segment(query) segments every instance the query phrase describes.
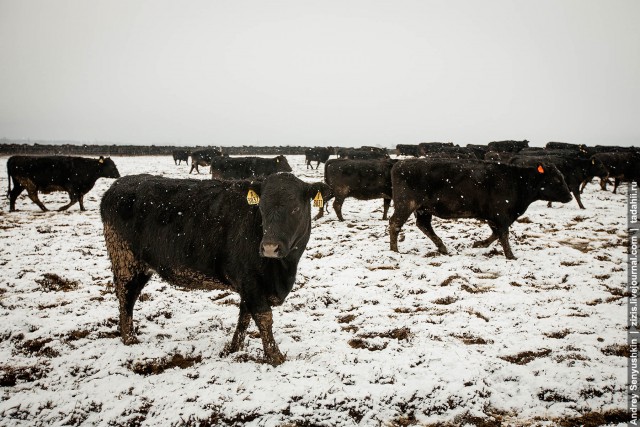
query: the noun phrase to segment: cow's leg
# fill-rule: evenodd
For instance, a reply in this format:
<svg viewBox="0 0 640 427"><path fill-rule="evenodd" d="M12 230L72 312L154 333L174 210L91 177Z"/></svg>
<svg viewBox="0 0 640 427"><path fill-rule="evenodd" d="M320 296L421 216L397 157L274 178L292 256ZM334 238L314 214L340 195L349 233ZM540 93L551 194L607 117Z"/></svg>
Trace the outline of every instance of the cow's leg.
<svg viewBox="0 0 640 427"><path fill-rule="evenodd" d="M606 191L607 189L606 185L607 187L608 175L607 177L601 178L600 179L600 186L601 190Z"/></svg>
<svg viewBox="0 0 640 427"><path fill-rule="evenodd" d="M83 199L84 195L79 195L78 200L81 211L85 211L84 202L83 204Z"/></svg>
<svg viewBox="0 0 640 427"><path fill-rule="evenodd" d="M320 207L317 214L314 218L314 220L317 220L323 217L324 215L324 207Z"/></svg>
<svg viewBox="0 0 640 427"><path fill-rule="evenodd" d="M14 181L14 186L11 190L9 194L10 204L10 211L15 211L15 204L17 197L21 194L24 189L18 182Z"/></svg>
<svg viewBox="0 0 640 427"><path fill-rule="evenodd" d="M489 225L491 228L492 232L491 236L486 239L479 241L474 242L473 247L476 248L485 248L491 245L494 241L498 239L499 235L496 227L490 224Z"/></svg>
<svg viewBox="0 0 640 427"><path fill-rule="evenodd" d="M390 218L389 221L390 249L393 251L398 252L398 235L404 225L412 212L409 206L404 204L400 204L396 202L394 206L394 212Z"/></svg>
<svg viewBox="0 0 640 427"><path fill-rule="evenodd" d="M26 189L27 189L28 197L43 211L48 211L48 210L40 200L38 196L38 192L36 188L31 186L27 186Z"/></svg>
<svg viewBox="0 0 640 427"><path fill-rule="evenodd" d="M580 193L578 187L570 189L572 194L573 194L580 208L581 209L585 209L585 208L581 201Z"/></svg>
<svg viewBox="0 0 640 427"><path fill-rule="evenodd" d="M442 241L435 233L432 227L431 221L433 215L423 210L418 210L415 212L416 220L416 224L421 231L431 239L433 243L437 246L439 252L443 254L447 254L448 252L445 246Z"/></svg>
<svg viewBox="0 0 640 427"><path fill-rule="evenodd" d="M391 200L390 198L384 198L383 201L383 220L387 220L388 218L387 214L390 206Z"/></svg>
<svg viewBox="0 0 640 427"><path fill-rule="evenodd" d="M583 194L584 188L586 187L587 183L591 182L591 179L585 179L581 184L580 190L580 194Z"/></svg>
<svg viewBox="0 0 640 427"><path fill-rule="evenodd" d="M319 168L319 164L322 162L318 161L317 163L316 170Z"/></svg>
<svg viewBox="0 0 640 427"><path fill-rule="evenodd" d="M344 218L343 218L341 209L344 201L346 199L336 196L333 203L333 208L336 214L336 215L340 221L344 221Z"/></svg>
<svg viewBox="0 0 640 427"><path fill-rule="evenodd" d="M514 260L516 259L511 249L508 237L509 227L499 227L497 231L498 233L498 238L503 248L504 254L507 259Z"/></svg>
<svg viewBox="0 0 640 427"><path fill-rule="evenodd" d="M285 356L281 353L273 336L272 328L273 322L273 318L271 308L267 311L254 313L251 314L259 330L267 363L276 366L282 364L285 360Z"/></svg>
<svg viewBox="0 0 640 427"><path fill-rule="evenodd" d="M104 224L104 230L105 240L108 253L111 261L114 278L114 282L115 292L119 301L119 322L121 338L125 345L133 344L138 342L133 325L133 312L134 306L143 288L151 276L142 263L138 261L127 245L108 224Z"/></svg>
<svg viewBox="0 0 640 427"><path fill-rule="evenodd" d="M613 194L616 194L618 186L619 186L621 180L619 180L621 179L617 177L615 178L614 179L614 185Z"/></svg>
<svg viewBox="0 0 640 427"><path fill-rule="evenodd" d="M230 343L227 344L219 356L224 357L230 354L238 351L243 348L247 329L251 319L251 315L244 301L241 301L238 321L234 335Z"/></svg>
<svg viewBox="0 0 640 427"><path fill-rule="evenodd" d="M60 208L59 207L59 211L63 211L66 210L72 206L79 201L77 194L71 192L67 193L69 194L70 202Z"/></svg>

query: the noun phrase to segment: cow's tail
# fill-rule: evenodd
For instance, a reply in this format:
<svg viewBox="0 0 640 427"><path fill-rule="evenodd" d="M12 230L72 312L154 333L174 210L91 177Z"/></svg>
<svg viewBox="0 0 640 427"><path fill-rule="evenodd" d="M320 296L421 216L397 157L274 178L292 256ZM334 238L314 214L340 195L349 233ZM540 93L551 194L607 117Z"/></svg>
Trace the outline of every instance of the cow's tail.
<svg viewBox="0 0 640 427"><path fill-rule="evenodd" d="M9 169L7 166L8 180L8 191L6 197L9 198L10 198L11 188L11 172L10 174Z"/></svg>

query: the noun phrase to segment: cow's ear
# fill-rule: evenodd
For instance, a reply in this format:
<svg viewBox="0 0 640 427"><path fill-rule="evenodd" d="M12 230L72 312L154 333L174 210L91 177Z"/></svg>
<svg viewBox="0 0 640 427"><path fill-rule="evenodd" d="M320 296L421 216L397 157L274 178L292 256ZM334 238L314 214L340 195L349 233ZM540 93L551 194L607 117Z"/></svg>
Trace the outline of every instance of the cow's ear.
<svg viewBox="0 0 640 427"><path fill-rule="evenodd" d="M246 197L248 205L258 205L260 201L261 187L261 183L251 181L246 187Z"/></svg>
<svg viewBox="0 0 640 427"><path fill-rule="evenodd" d="M330 186L322 182L315 182L306 184L306 197L311 200L314 200L314 204L317 205L323 204L325 201L333 197L333 193Z"/></svg>

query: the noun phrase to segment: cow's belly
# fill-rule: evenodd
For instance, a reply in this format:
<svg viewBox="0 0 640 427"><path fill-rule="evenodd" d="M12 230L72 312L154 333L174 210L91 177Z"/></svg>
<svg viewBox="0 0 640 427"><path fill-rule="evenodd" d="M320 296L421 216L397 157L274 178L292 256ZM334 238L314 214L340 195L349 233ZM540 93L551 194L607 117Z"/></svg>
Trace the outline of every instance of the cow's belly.
<svg viewBox="0 0 640 427"><path fill-rule="evenodd" d="M169 269L162 269L157 272L163 279L175 286L192 290L224 290L231 289L232 286L219 278L203 274L202 272L197 271L186 268L173 268Z"/></svg>
<svg viewBox="0 0 640 427"><path fill-rule="evenodd" d="M36 191L47 194L52 192L59 191L67 191L64 187L58 184L53 183L47 184L40 184L36 183L33 179L26 177L22 177L18 176L14 178L20 185L25 188L30 192Z"/></svg>

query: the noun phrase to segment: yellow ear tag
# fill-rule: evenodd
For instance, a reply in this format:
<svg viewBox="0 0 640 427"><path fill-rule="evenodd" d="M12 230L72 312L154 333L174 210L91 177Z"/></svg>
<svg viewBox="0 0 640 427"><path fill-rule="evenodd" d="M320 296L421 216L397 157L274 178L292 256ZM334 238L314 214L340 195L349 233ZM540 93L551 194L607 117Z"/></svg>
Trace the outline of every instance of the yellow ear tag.
<svg viewBox="0 0 640 427"><path fill-rule="evenodd" d="M316 207L322 208L323 206L323 199L320 191L318 191L318 192L316 195L313 200L313 206Z"/></svg>
<svg viewBox="0 0 640 427"><path fill-rule="evenodd" d="M595 159L592 159L592 165L595 165Z"/></svg>
<svg viewBox="0 0 640 427"><path fill-rule="evenodd" d="M254 190L250 189L249 190L247 196L247 201L249 205L255 205L259 204L259 200L260 200L259 196L256 194Z"/></svg>
<svg viewBox="0 0 640 427"><path fill-rule="evenodd" d="M104 159L99 159L99 163L102 164L104 163Z"/></svg>

